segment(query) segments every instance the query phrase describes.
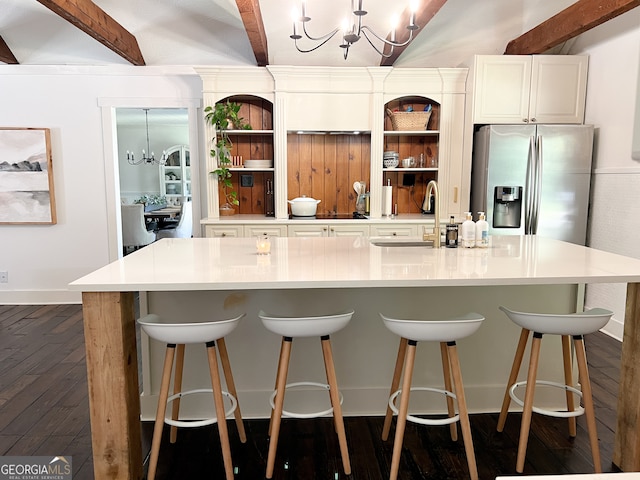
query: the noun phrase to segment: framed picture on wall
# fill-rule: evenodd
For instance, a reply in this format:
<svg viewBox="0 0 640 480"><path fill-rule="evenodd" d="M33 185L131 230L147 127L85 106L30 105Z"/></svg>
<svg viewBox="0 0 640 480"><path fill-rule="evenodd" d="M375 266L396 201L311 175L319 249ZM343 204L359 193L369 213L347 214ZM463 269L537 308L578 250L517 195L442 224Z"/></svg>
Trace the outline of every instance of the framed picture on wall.
<svg viewBox="0 0 640 480"><path fill-rule="evenodd" d="M50 137L50 130L45 128L6 128L0 127L0 224L56 224L56 217Z"/></svg>

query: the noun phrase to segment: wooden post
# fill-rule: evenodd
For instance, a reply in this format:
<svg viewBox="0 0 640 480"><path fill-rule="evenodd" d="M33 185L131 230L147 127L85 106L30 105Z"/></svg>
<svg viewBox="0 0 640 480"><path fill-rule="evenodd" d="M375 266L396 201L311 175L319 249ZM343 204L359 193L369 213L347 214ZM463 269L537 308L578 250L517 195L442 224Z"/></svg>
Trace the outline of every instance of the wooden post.
<svg viewBox="0 0 640 480"><path fill-rule="evenodd" d="M625 472L640 471L640 401L640 346L640 283L630 283L627 287L627 293L621 363L617 412L617 423L613 457L613 463Z"/></svg>
<svg viewBox="0 0 640 480"><path fill-rule="evenodd" d="M115 479L139 480L143 478L140 423L140 407L133 293L129 292L83 292L83 312L93 456L95 478L100 480Z"/></svg>

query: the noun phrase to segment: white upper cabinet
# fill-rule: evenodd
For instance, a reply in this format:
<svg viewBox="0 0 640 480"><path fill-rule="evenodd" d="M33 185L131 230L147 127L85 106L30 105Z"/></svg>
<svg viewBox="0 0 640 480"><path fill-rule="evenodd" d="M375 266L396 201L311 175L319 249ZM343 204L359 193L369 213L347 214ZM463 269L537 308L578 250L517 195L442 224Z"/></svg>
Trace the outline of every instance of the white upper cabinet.
<svg viewBox="0 0 640 480"><path fill-rule="evenodd" d="M481 55L474 58L474 73L473 116L475 124L501 124L546 123L581 124L584 120L588 60L588 56L558 55Z"/></svg>

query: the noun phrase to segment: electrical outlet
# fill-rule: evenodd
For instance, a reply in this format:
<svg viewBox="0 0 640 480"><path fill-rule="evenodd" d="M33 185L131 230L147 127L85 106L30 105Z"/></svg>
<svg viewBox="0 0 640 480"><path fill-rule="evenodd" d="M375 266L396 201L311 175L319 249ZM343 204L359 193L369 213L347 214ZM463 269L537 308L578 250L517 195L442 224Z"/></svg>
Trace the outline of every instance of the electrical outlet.
<svg viewBox="0 0 640 480"><path fill-rule="evenodd" d="M8 272L6 271L0 271L0 283L8 283Z"/></svg>

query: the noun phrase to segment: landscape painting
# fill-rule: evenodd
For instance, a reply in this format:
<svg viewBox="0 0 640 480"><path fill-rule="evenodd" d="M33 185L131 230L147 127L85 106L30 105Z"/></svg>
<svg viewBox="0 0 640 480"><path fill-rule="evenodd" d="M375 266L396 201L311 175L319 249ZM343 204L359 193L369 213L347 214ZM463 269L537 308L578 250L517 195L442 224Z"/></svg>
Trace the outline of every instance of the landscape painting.
<svg viewBox="0 0 640 480"><path fill-rule="evenodd" d="M42 128L0 128L0 224L55 224L56 220L50 138L50 130Z"/></svg>

